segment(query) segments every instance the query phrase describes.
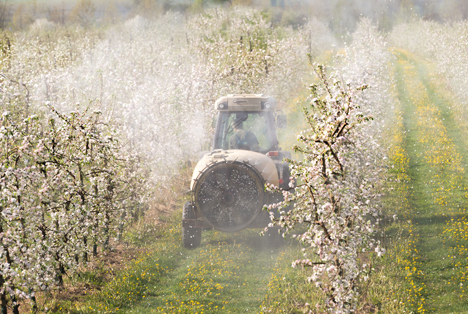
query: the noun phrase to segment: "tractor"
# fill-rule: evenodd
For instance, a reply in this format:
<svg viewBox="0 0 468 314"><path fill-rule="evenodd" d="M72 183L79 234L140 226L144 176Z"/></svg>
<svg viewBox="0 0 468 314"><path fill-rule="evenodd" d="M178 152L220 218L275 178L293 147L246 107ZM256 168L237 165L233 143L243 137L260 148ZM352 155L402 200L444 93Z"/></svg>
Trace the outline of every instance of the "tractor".
<svg viewBox="0 0 468 314"><path fill-rule="evenodd" d="M282 197L279 193L267 192L265 188L266 182L284 189L289 189L289 165L284 161L284 157L291 158L291 152L282 151L279 145L277 135L277 128L286 128L286 117L281 110L277 110L277 103L274 98L259 94L241 94L222 97L215 102L217 114L215 133L211 152L202 152L193 173L190 188L191 200L185 203L182 215L182 241L185 248L197 248L201 243L202 229L214 229L225 232L236 232L246 228L265 228L271 220L268 211L261 211L265 205L281 201Z"/></svg>

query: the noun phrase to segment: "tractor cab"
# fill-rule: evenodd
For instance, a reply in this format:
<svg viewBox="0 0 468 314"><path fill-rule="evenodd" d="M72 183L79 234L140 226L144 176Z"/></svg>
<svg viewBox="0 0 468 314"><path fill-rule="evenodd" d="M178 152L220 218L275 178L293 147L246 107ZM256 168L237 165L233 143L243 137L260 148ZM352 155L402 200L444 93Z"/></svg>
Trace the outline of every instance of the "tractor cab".
<svg viewBox="0 0 468 314"><path fill-rule="evenodd" d="M213 150L221 149L223 150L236 149L249 150L265 154L271 151L275 151L279 150L276 127L285 127L286 121L285 116L278 113L276 100L272 97L268 97L263 95L254 94L252 95L230 95L221 98L215 103L215 107L218 112L214 141Z"/></svg>

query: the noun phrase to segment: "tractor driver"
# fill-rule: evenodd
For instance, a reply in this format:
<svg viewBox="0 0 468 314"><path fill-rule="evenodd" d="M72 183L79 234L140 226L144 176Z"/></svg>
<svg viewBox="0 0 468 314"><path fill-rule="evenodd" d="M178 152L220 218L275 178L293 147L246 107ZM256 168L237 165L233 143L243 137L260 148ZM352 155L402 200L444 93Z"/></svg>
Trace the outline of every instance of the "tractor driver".
<svg viewBox="0 0 468 314"><path fill-rule="evenodd" d="M259 148L259 143L254 133L243 128L243 123L247 118L247 114L237 114L233 125L234 133L229 140L229 145L231 149L238 149L255 151L259 151L260 147Z"/></svg>

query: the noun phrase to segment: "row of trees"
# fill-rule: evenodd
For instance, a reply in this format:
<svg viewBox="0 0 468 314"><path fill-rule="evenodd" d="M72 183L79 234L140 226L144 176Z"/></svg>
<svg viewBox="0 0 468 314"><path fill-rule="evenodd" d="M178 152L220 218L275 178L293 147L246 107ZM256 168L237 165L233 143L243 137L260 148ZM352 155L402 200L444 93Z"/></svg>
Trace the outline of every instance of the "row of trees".
<svg viewBox="0 0 468 314"><path fill-rule="evenodd" d="M35 43L26 38L27 45L18 44L18 38L10 34L2 37L0 60L0 111L2 115L0 119L0 295L1 313L7 313L7 308L11 306L14 313L19 313L19 301L26 299L31 299L33 311L36 307L35 296L38 291L49 291L63 285L65 276L70 276L85 268L90 258L110 249L122 234L128 224L138 218L142 209L149 203L146 181L148 168L143 169L137 152L124 149L126 139L114 124L110 123L96 107L96 100L88 99L81 105L73 102L66 111L56 109L56 103L38 99L30 77L43 74L45 69L70 66L76 59L81 49L89 49L89 42L85 39L79 46L75 43L83 38L76 34L70 34L59 42L46 42L47 49L38 54L44 46L36 45L37 50L29 50ZM64 53L65 46L73 50ZM59 32L58 38L63 38Z"/></svg>
<svg viewBox="0 0 468 314"><path fill-rule="evenodd" d="M97 6L90 0L79 0L72 5L68 4L64 2L56 4L50 5L34 1L28 2L23 2L14 5L5 0L0 5L0 28L24 29L38 19L45 18L52 22L60 24L70 23L75 23L84 26L89 26L95 23L98 11ZM111 22L117 15L117 10L114 4L112 3L102 11L102 20L106 22Z"/></svg>
<svg viewBox="0 0 468 314"><path fill-rule="evenodd" d="M31 298L35 308L35 292L49 290L63 284L63 276L72 274L82 265L86 265L89 254L98 255L98 246L104 250L108 249L112 238L117 238L145 200L144 178L134 156L122 153L118 137L110 126L103 123L100 112L95 111L73 112L67 115L61 114L50 107L50 118L42 118L37 115L26 116L13 107L20 105L18 96L8 96L8 80L3 80L2 85L4 93L2 112L0 119L0 276L0 303L2 313L6 313L8 300L12 302L13 312L18 313L18 299Z"/></svg>

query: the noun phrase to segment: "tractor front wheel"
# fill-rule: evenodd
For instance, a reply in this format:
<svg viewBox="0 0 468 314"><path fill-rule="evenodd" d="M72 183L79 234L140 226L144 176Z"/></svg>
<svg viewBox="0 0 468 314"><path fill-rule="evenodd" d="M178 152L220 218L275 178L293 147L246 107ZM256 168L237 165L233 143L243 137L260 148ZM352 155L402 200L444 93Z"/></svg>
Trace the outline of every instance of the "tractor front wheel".
<svg viewBox="0 0 468 314"><path fill-rule="evenodd" d="M201 243L201 229L194 226L191 222L197 219L194 211L192 202L186 202L183 209L182 218L182 241L185 248L193 249L198 247Z"/></svg>

